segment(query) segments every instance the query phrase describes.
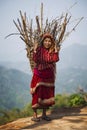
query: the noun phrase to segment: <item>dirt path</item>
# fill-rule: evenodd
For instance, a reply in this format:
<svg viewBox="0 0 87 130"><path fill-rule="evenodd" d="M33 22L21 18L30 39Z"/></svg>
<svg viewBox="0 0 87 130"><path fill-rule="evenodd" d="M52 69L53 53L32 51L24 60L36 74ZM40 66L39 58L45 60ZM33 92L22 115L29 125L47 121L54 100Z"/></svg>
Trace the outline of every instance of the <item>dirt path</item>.
<svg viewBox="0 0 87 130"><path fill-rule="evenodd" d="M84 108L72 108L68 109L68 108L57 109L53 111L50 113L47 114L51 117L52 117L52 121L47 121L41 120L40 122L36 123L30 120L32 119L30 117L26 118L22 118L12 122L5 125L0 126L0 130L87 130L87 107Z"/></svg>

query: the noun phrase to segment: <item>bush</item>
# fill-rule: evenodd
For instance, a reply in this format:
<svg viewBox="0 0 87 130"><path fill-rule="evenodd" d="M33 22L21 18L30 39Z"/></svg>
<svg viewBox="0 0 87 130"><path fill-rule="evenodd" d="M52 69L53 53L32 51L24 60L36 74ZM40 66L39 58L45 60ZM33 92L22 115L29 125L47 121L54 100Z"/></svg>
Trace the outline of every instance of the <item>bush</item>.
<svg viewBox="0 0 87 130"><path fill-rule="evenodd" d="M33 114L33 110L32 109L31 104L27 104L21 112L22 112L22 116L27 117L27 116L31 116Z"/></svg>
<svg viewBox="0 0 87 130"><path fill-rule="evenodd" d="M68 95L64 94L60 95L62 94L58 94L57 96L56 94L55 100L55 104L53 108L61 107L65 107L66 106L67 108L68 104Z"/></svg>
<svg viewBox="0 0 87 130"><path fill-rule="evenodd" d="M4 124L8 122L14 121L14 120L19 118L31 116L33 112L31 106L31 104L27 104L29 105L26 105L24 109L20 110L21 109L14 108L10 110L0 110L0 125Z"/></svg>
<svg viewBox="0 0 87 130"><path fill-rule="evenodd" d="M55 98L55 103L54 107L50 108L53 109L61 107L75 107L86 106L87 104L87 103L84 98L84 95L78 94L66 95L68 94L57 94ZM8 122L10 122L18 118L26 117L31 116L32 116L33 112L32 107L31 109L31 104L27 104L22 110L15 108L9 111L4 110L0 110L0 125L4 124ZM39 113L42 111L40 110L37 112Z"/></svg>
<svg viewBox="0 0 87 130"><path fill-rule="evenodd" d="M84 97L79 94L72 94L69 98L69 99L68 103L70 107L76 107L85 106L86 105L86 101L85 101Z"/></svg>

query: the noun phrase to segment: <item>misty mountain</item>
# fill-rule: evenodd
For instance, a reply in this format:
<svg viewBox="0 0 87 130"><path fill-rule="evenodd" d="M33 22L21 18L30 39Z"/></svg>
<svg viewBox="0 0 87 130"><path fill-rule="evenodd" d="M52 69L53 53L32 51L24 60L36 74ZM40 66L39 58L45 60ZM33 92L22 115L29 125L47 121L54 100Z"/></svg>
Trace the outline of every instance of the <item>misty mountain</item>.
<svg viewBox="0 0 87 130"><path fill-rule="evenodd" d="M62 48L60 52L60 60L57 64L57 82L56 80L57 88L56 87L57 94L59 90L59 93L64 92L69 93L77 91L78 88L83 88L86 92L87 90L87 80L86 82L87 78L87 59L86 61L87 53L87 45L84 45L75 44L71 45L66 48Z"/></svg>
<svg viewBox="0 0 87 130"><path fill-rule="evenodd" d="M14 108L20 108L25 107L23 106L27 104L25 103L30 103L31 101L31 96L29 92L29 85L31 81L31 76L27 74L17 70L13 69L8 69L4 67L0 67L0 108L9 109L16 107ZM87 70L83 69L75 68L69 68L65 69L65 68L61 70L60 69L56 76L55 92L56 94L61 93L74 93L78 92L79 89L82 89L87 92Z"/></svg>
<svg viewBox="0 0 87 130"><path fill-rule="evenodd" d="M31 96L30 97L29 86L31 77L27 74L17 70L13 69L8 69L4 67L1 67L0 65L0 108L4 108L9 109L16 107L19 108L24 107L25 104L29 102L30 102Z"/></svg>
<svg viewBox="0 0 87 130"><path fill-rule="evenodd" d="M30 64L29 66L29 61L28 60L26 61L19 61L17 62L13 61L15 62L5 61L0 61L0 65L9 69L14 69L22 71L29 74L30 73L31 75Z"/></svg>
<svg viewBox="0 0 87 130"><path fill-rule="evenodd" d="M86 45L82 45L74 44L66 48L62 48L60 52L60 60L57 64L57 69L56 82L55 86L56 86L55 92L56 90L56 94L59 93L74 93L78 91L80 89L82 89L87 92L87 59L86 61L87 53L87 47ZM25 61L27 62L10 63L12 62L0 62L0 101L0 108L3 108L10 109L14 107L16 107L20 108L24 106L27 103L31 101L31 96L29 92L29 85L31 81L31 72L29 68L29 62Z"/></svg>
<svg viewBox="0 0 87 130"><path fill-rule="evenodd" d="M65 48L61 47L60 54L60 60L57 64L57 69L59 70L65 68L71 68L69 67L74 68L72 67L76 68L80 68L87 69L87 59L86 61L87 53L87 45L73 44ZM6 61L4 62L0 61L0 65L4 66L4 67L8 68L12 69L10 68L16 68L14 69L20 70L26 73L31 74L31 71L28 59L26 60L28 61L14 62L16 61L12 62Z"/></svg>
<svg viewBox="0 0 87 130"><path fill-rule="evenodd" d="M60 52L60 60L58 64L58 66L60 69L65 68L71 68L69 67L74 68L72 67L76 68L74 67L80 68L87 69L87 59L86 61L87 55L87 45L73 44L71 45L66 48L62 48Z"/></svg>
<svg viewBox="0 0 87 130"><path fill-rule="evenodd" d="M55 83L56 89L56 93L75 93L80 91L81 90L85 91L86 93L87 91L87 70L78 68L65 68L60 70L59 70L56 76L56 85Z"/></svg>

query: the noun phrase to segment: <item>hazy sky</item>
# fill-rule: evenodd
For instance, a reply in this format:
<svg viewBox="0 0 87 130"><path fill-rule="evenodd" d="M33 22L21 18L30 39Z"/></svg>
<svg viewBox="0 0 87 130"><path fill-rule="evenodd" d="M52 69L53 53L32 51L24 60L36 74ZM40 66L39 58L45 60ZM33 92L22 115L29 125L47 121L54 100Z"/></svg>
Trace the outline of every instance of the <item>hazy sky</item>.
<svg viewBox="0 0 87 130"><path fill-rule="evenodd" d="M27 17L31 19L32 17L34 22L35 18L36 15L40 15L40 10L41 2L43 2L44 8L44 16L45 18L48 17L48 19L56 18L56 17L61 15L63 13L61 12L66 12L76 1L77 3L70 11L72 15L72 18L75 19L79 18L83 16L85 17L83 21L79 24L75 32L73 32L70 36L64 43L66 46L70 44L76 43L81 44L87 44L87 0L77 0L79 1L73 0L0 0L0 61L16 61L27 60L26 56L25 45L21 39L20 40L19 36L11 36L6 39L4 39L6 35L17 32L17 30L13 22L13 18L16 21L17 18L20 18L19 11L20 10L27 13Z"/></svg>

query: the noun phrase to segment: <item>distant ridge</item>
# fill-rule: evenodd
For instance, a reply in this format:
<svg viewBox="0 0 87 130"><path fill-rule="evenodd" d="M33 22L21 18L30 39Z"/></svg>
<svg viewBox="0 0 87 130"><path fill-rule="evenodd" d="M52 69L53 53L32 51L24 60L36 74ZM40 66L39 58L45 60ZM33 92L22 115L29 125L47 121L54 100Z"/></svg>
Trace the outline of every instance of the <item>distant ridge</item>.
<svg viewBox="0 0 87 130"><path fill-rule="evenodd" d="M30 70L29 69L29 62L18 62L14 63L8 62L1 62L0 60L0 108L3 108L10 109L14 107L16 107L20 108L24 106L27 103L31 101L31 96L29 90L32 74ZM55 89L55 93L74 93L78 92L78 89L81 88L85 91L87 91L87 52L87 46L85 45L74 44L70 46L61 50L60 53L60 60L57 64L57 71Z"/></svg>
<svg viewBox="0 0 87 130"><path fill-rule="evenodd" d="M0 108L8 109L15 108L13 107L19 108L24 107L25 104L29 102L30 102L31 96L29 90L29 86L31 77L27 74L21 71L19 71L15 69L8 69L4 67L1 67L0 65Z"/></svg>

